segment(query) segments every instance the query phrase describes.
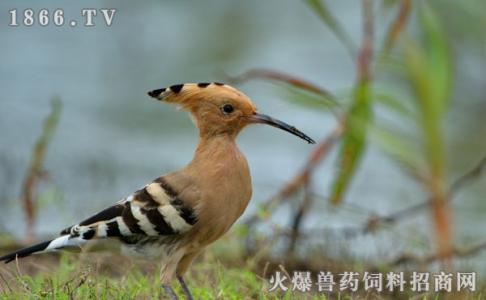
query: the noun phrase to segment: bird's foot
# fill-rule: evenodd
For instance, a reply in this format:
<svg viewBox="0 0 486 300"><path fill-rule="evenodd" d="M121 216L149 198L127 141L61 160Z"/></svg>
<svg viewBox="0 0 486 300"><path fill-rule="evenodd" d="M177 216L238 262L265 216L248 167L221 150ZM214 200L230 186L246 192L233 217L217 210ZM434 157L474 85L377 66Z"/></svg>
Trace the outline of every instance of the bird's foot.
<svg viewBox="0 0 486 300"><path fill-rule="evenodd" d="M171 299L172 300L179 300L178 296L176 294L172 288L169 284L162 284L162 286L164 289L166 293Z"/></svg>
<svg viewBox="0 0 486 300"><path fill-rule="evenodd" d="M182 276L177 276L177 278L182 287L182 288L187 300L193 300L192 294L191 293L189 289Z"/></svg>

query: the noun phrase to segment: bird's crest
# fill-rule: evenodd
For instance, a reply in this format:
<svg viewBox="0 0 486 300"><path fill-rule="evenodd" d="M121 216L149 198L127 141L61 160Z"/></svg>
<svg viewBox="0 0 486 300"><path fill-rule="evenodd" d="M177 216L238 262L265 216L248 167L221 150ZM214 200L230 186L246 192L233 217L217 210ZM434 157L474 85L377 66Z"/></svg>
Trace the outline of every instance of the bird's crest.
<svg viewBox="0 0 486 300"><path fill-rule="evenodd" d="M190 106L191 102L199 100L217 95L222 96L227 95L230 97L240 96L243 94L236 89L228 85L217 82L213 82L211 83L188 83L171 85L170 87L153 90L147 93L148 95L158 100L170 103L178 104L184 107Z"/></svg>

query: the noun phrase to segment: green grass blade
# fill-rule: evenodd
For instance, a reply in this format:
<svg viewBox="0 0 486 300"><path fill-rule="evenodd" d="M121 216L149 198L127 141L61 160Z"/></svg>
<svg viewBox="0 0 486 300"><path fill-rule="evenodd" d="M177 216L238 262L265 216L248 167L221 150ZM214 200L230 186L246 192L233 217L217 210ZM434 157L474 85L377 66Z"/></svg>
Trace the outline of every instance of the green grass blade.
<svg viewBox="0 0 486 300"><path fill-rule="evenodd" d="M446 39L440 23L434 12L426 2L423 3L420 10L420 18L424 36L425 55L427 63L427 68L429 72L429 78L434 79L429 81L431 85L432 99L434 108L441 117L445 111L448 103L449 95L451 91L451 83L452 72L451 59Z"/></svg>
<svg viewBox="0 0 486 300"><path fill-rule="evenodd" d="M451 61L446 41L438 20L428 5L424 3L420 8L421 23L425 41L420 44L416 41L409 38L405 39L402 44L405 66L411 87L416 97L417 110L420 114L420 124L423 134L426 155L431 174L438 177L442 177L444 172L445 164L444 144L441 129L444 114L446 110L450 94L451 76L452 78L451 65Z"/></svg>
<svg viewBox="0 0 486 300"><path fill-rule="evenodd" d="M370 98L369 84L364 80L356 86L354 101L349 111L346 119L345 130L343 136L343 140L340 152L339 162L340 166L337 176L333 184L330 200L332 204L337 204L341 202L345 192L349 185L355 173L355 170L362 157L365 147L367 132L367 128L371 118L371 111L369 102Z"/></svg>

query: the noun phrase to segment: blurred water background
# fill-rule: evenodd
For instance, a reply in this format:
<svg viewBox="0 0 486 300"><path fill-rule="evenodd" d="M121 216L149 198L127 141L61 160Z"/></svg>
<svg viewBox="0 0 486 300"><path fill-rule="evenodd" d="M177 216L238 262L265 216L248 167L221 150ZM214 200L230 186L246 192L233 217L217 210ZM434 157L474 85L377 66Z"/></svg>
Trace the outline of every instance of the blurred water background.
<svg viewBox="0 0 486 300"><path fill-rule="evenodd" d="M338 93L352 86L356 79L355 65L344 48L306 5L294 0L248 1L85 1L81 2L45 1L41 3L32 1L0 2L0 202L0 225L2 230L20 237L25 231L24 218L18 199L34 142L41 132L41 123L50 110L50 99L57 94L63 102L63 113L44 162L52 181L40 186L41 204L37 235L50 237L59 230L119 200L157 176L181 167L191 159L197 140L197 133L187 115L170 106L154 101L146 95L147 91L177 83L224 81L222 73L237 74L254 67L265 67L285 71L308 79ZM440 16L448 20L445 24L454 59L455 81L453 103L445 123L450 180L454 179L471 167L486 151L486 124L483 117L486 112L486 55L485 20L477 10L486 8L479 0L460 4L446 0L438 11ZM371 142L342 208L331 208L326 199L336 165L334 152L318 170L311 186L323 199L313 207L312 217L306 220L304 228L344 228L362 225L371 212L386 214L425 200L426 192L405 174ZM255 126L244 131L237 141L249 161L254 183L254 195L246 215L253 213L259 202L271 196L302 167L312 147L293 136L269 127ZM338 253L344 246L351 254L375 260L390 258L399 251L430 251L429 215L424 212L392 229L348 239L323 235L323 241ZM288 91L280 86L259 80L237 86L255 101L261 111L294 125L318 141L333 129L335 122L331 115L286 102ZM37 10L43 8L64 8L66 16L78 19L81 8L117 8L113 26L107 28L98 17L96 27L7 27L9 10L15 8L22 10L29 7ZM481 239L486 211L486 179L482 178L463 191L454 202L455 240L461 245ZM361 38L361 7L350 1L329 1L329 5L356 42ZM484 272L486 255L463 261L466 268ZM384 11L376 21L377 40L383 36L383 28L393 15ZM288 212L296 206L292 203L276 214L273 221L288 226ZM384 111L376 111L377 116L394 123L393 116Z"/></svg>

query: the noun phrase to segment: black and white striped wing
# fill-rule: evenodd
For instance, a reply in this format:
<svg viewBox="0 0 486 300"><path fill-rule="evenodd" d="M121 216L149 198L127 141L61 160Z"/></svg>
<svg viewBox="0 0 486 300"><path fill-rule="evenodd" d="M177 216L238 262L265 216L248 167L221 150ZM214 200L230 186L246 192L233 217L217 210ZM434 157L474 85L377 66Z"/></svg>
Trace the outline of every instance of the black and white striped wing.
<svg viewBox="0 0 486 300"><path fill-rule="evenodd" d="M60 237L18 250L0 257L0 261L10 262L16 259L39 253L54 251L65 248L80 247L92 239L115 237L126 243L132 244L149 237L175 236L188 231L197 221L197 217L193 208L181 199L176 192L166 182L162 176L120 202L77 224L62 231Z"/></svg>
<svg viewBox="0 0 486 300"><path fill-rule="evenodd" d="M161 178L157 179L118 203L81 222L62 231L61 235L68 234L72 237L80 237L86 240L94 238L117 237L124 239L133 236L165 236L183 233L189 230L197 221L197 217L193 208L179 198L177 193Z"/></svg>

